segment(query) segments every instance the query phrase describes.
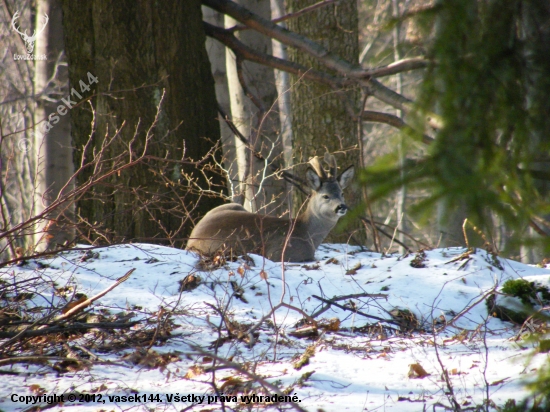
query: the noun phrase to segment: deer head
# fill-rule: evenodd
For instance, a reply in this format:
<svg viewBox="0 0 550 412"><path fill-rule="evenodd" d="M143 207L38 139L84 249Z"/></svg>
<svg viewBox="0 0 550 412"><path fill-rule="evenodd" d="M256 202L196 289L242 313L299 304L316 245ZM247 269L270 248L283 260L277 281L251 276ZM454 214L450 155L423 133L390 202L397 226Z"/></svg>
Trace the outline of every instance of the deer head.
<svg viewBox="0 0 550 412"><path fill-rule="evenodd" d="M49 20L48 14L44 14L44 19L42 27L37 31L35 30L31 36L27 35L27 29L23 32L16 26L16 22L20 17L19 11L16 11L12 18L11 25L13 29L19 34L20 34L22 38L25 43L27 51L29 54L33 52L34 48L34 44L36 40L37 36L43 32Z"/></svg>
<svg viewBox="0 0 550 412"><path fill-rule="evenodd" d="M309 162L310 166L306 173L307 182L311 191L311 195L307 210L310 214L334 221L336 221L341 217L346 214L348 208L343 199L343 191L351 181L354 174L354 170L353 165L349 167L338 176L336 160L334 156L326 153L323 160L329 165L329 173L323 168L319 157L313 157Z"/></svg>

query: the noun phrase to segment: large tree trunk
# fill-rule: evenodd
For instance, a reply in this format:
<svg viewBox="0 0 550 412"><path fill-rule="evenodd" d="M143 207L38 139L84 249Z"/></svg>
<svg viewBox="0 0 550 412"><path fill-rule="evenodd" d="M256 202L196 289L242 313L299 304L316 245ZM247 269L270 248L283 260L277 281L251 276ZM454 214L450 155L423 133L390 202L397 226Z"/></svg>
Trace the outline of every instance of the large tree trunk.
<svg viewBox="0 0 550 412"><path fill-rule="evenodd" d="M133 147L134 157L143 150L147 133L153 123L164 91L165 95L157 122L152 131L154 137L149 141L147 161L112 177L106 186L94 187L94 199L81 200L78 205L80 216L91 224L100 224L114 232L113 240L156 240L182 245L192 226L192 220L220 203L220 199L203 196L197 208L198 194L191 191L196 187L209 188L206 178L210 178L210 190L219 192L225 186L221 176L198 173L195 166L177 162L183 158L199 160L219 141L219 126L217 118L214 84L205 48L200 0L168 1L159 6L147 1L126 0L114 2L103 0L80 2L64 0L63 7L70 80L72 87L78 87L80 81L88 82L88 72L97 77L92 104L95 109L95 130L90 130L92 115L88 103L72 109L71 116L78 163L83 155L89 161L93 150L98 151L105 139L119 133L106 152L111 157L121 153L135 136ZM86 152L82 150L91 132L93 143ZM84 173L79 176L79 183L84 182L88 176ZM193 176L194 184L185 176Z"/></svg>
<svg viewBox="0 0 550 412"><path fill-rule="evenodd" d="M531 78L523 80L528 86L528 102L530 110L547 114L538 116L541 124L537 125L537 130L542 130L546 132L533 134L533 147L542 147L542 142L550 140L547 133L550 127L550 111L548 107L548 96L544 91L550 88L550 80L548 75L550 71L550 65L548 58L550 51L550 6L548 2L526 1L522 8L522 33L526 43L525 64L530 68L526 72ZM530 263L539 263L545 258L550 258L548 243L543 248L539 239L543 232L545 237L550 236L550 229L547 225L536 222L539 234L531 226L527 231L527 236L537 240L536 246L523 246L521 252L523 262ZM537 161L531 167L536 170L546 174L550 173L550 157L547 152L541 152ZM535 179L535 184L539 193L548 201L550 197L550 184L549 180ZM548 225L550 221L550 213L539 217L545 220Z"/></svg>
<svg viewBox="0 0 550 412"><path fill-rule="evenodd" d="M248 139L256 151L262 153L269 163L274 161L283 164L283 148L275 102L277 94L273 69L250 62L237 62L232 52L228 48L226 56L228 82L232 118L240 132ZM240 140L236 140L239 175L242 184L240 189L244 207L251 212L259 212L277 215L286 210L285 186L284 181L276 178L266 162L258 161ZM271 54L271 40L251 30L243 30L236 33L237 37L245 44L261 52ZM235 1L264 18L271 19L270 1L244 0ZM225 15L225 27L233 27L239 23ZM246 89L243 89L240 79L244 81Z"/></svg>
<svg viewBox="0 0 550 412"><path fill-rule="evenodd" d="M34 115L35 122L34 143L33 148L36 156L36 181L34 214L38 215L60 195L63 187L68 183L73 173L72 148L69 116L59 114L60 98L68 95L68 76L65 58L63 54L64 46L61 3L59 0L39 0L37 4L36 17L36 31L43 27L45 15L49 16L49 20L41 34L37 38L34 51L35 55L46 55L48 60L37 60L35 66L34 82L35 94L39 96ZM35 250L42 251L74 239L74 231L69 223L74 217L72 204L57 210L45 220L40 220L36 228L35 238ZM50 122L48 117L52 114L57 117ZM66 191L72 188L69 184Z"/></svg>
<svg viewBox="0 0 550 412"><path fill-rule="evenodd" d="M295 164L307 162L311 156L323 155L327 150L332 153L345 153L336 157L341 167L349 164L360 165L360 153L358 149L357 124L348 111L357 109L358 90L336 91L324 85L307 81L292 75L293 88L291 94L294 159ZM330 51L353 63L358 63L358 46L357 7L356 0L344 0L336 4L323 7L296 18L288 20L289 29L306 36L322 45ZM289 48L289 56L291 60L309 68L317 69L321 66L315 59L302 52ZM316 0L287 0L287 12L295 12L316 3ZM346 194L346 201L352 208L361 201L361 191L353 186ZM296 193L296 199L294 203L295 215L305 200L300 193ZM348 238L341 238L345 242Z"/></svg>

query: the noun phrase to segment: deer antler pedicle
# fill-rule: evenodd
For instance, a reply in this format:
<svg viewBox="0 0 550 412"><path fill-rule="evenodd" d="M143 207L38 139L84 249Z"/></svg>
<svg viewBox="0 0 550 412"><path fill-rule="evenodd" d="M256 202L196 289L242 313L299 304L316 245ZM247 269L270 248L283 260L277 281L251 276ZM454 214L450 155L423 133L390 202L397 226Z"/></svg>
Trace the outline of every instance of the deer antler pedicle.
<svg viewBox="0 0 550 412"><path fill-rule="evenodd" d="M309 161L309 164L317 174L322 180L328 180L328 176L327 176L326 172L322 166L320 159L321 158L317 156L313 156Z"/></svg>
<svg viewBox="0 0 550 412"><path fill-rule="evenodd" d="M324 156L324 161L329 165L330 169L329 175L332 180L336 179L337 175L337 163L335 157L327 152L326 152Z"/></svg>
<svg viewBox="0 0 550 412"><path fill-rule="evenodd" d="M336 180L337 176L337 163L335 157L327 152L324 156L324 161L328 164L329 168L328 174L321 164L320 157L316 156L310 159L309 164L322 180L331 181Z"/></svg>

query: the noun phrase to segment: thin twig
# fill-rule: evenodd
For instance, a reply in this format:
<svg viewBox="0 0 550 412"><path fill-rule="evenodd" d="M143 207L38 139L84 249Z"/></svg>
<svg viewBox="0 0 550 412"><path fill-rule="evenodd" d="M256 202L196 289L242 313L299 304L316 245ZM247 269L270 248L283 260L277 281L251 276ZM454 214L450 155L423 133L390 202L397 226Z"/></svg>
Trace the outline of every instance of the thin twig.
<svg viewBox="0 0 550 412"><path fill-rule="evenodd" d="M13 357L5 359L0 359L0 366L11 365L19 363L40 364L44 364L50 361L69 361L76 362L89 363L88 361L79 359L62 357L52 356L21 356L19 357Z"/></svg>
<svg viewBox="0 0 550 412"><path fill-rule="evenodd" d="M338 301L350 299L357 299L363 297L367 297L376 299L377 298L383 298L387 300L388 296L387 294L379 294L361 293L357 293L359 294L354 294L339 296L334 297L330 300L335 302ZM312 318L316 318L316 317L330 309L330 305L323 307L311 315Z"/></svg>
<svg viewBox="0 0 550 412"><path fill-rule="evenodd" d="M286 395L276 386L270 383L265 379L256 374L251 372L246 369L240 364L232 362L206 351L199 347L195 345L189 344L197 353L204 356L209 357L222 364L246 376L252 380L257 382L265 388L269 390L272 394L276 394L282 396ZM295 402L289 402L290 405L296 410L300 412L308 412L304 409Z"/></svg>
<svg viewBox="0 0 550 412"><path fill-rule="evenodd" d="M255 157L259 160L263 162L266 160L261 153L255 150L250 142L238 129L233 122L220 106L218 104L218 110L223 119L231 130L240 141L247 146L247 147ZM303 194L308 195L304 188L306 184L304 180L284 170L279 166L272 161L269 165L273 172L279 174L288 182L300 190Z"/></svg>
<svg viewBox="0 0 550 412"><path fill-rule="evenodd" d="M316 295L312 295L312 297L330 305L335 306L343 310L350 311L357 314L373 319L383 322L392 324L398 326L400 326L399 322L389 319L385 319L372 315L367 314L361 311L356 310L352 308L346 307L330 300L328 299L322 298Z"/></svg>
<svg viewBox="0 0 550 412"><path fill-rule="evenodd" d="M74 331L94 329L122 329L129 328L139 323L139 321L134 321L130 322L110 322L88 323L81 323L62 326L55 326L32 330L26 330L22 333L18 332L0 332L0 338L11 338L17 336L19 338L40 336L57 333L64 333Z"/></svg>
<svg viewBox="0 0 550 412"><path fill-rule="evenodd" d="M432 249L432 246L423 242L418 240L411 235L406 232L404 232L399 229L397 229L397 232L402 234L409 238L416 243L424 248L431 249ZM374 220L374 224L378 226L384 226L389 228L393 230L395 230L396 228L390 225L381 222L375 221ZM391 239L391 235L384 231L378 227L377 229L383 234ZM397 240L395 240L395 242L408 249L410 249L408 247ZM369 219L365 217L361 217L362 220L366 221L370 224L371 223Z"/></svg>
<svg viewBox="0 0 550 412"><path fill-rule="evenodd" d="M254 340L252 334L269 318L280 308L283 307L293 310L299 313L311 322L315 324L315 320L301 309L298 308L283 302L281 302L276 305L253 326L246 332L249 336L252 343Z"/></svg>
<svg viewBox="0 0 550 412"><path fill-rule="evenodd" d="M105 295L119 285L128 279L130 276L136 269L132 268L124 275L116 280L116 282L101 292L90 298L75 306L65 313L57 317L55 320L56 321L66 320L74 315L84 308L90 305L91 303Z"/></svg>

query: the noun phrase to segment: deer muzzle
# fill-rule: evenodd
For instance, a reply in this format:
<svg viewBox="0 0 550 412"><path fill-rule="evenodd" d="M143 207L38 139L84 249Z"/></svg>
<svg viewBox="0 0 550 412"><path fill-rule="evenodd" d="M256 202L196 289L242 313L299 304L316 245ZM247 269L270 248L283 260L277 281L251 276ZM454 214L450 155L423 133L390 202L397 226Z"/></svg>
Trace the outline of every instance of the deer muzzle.
<svg viewBox="0 0 550 412"><path fill-rule="evenodd" d="M337 215L341 216L345 215L348 209L348 207L344 204L342 203L336 207L335 212Z"/></svg>

